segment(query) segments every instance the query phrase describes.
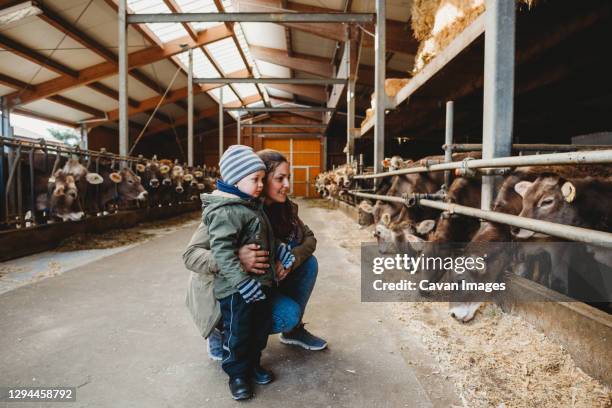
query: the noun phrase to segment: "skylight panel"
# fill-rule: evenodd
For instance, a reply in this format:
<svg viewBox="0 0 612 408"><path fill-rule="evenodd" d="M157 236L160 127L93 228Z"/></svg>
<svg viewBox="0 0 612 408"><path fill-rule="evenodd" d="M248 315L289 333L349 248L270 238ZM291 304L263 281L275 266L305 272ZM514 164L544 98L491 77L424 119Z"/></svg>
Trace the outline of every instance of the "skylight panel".
<svg viewBox="0 0 612 408"><path fill-rule="evenodd" d="M218 103L220 99L220 90L223 89L223 104L225 105L229 103L238 101L239 99L229 86L225 85L224 87L216 88L208 92Z"/></svg>
<svg viewBox="0 0 612 408"><path fill-rule="evenodd" d="M233 84L233 88L238 92L239 96L243 99L250 96L255 95L258 93L256 86L252 84L240 83L238 84Z"/></svg>
<svg viewBox="0 0 612 408"><path fill-rule="evenodd" d="M201 49L197 48L193 50L193 62L194 78L219 78L220 76L218 72L209 60L204 54ZM187 70L188 68L188 52L184 52L180 54L179 53L178 57Z"/></svg>
<svg viewBox="0 0 612 408"><path fill-rule="evenodd" d="M220 67L224 74L227 74L247 68L246 67L232 38L226 38L226 39L215 42L206 46L207 50Z"/></svg>
<svg viewBox="0 0 612 408"><path fill-rule="evenodd" d="M155 24L145 24L163 43L182 37L189 35L181 24L173 23L157 23ZM148 13L155 14L167 14L171 13L170 9L166 6L162 0L128 0L128 6L135 14L144 14Z"/></svg>
<svg viewBox="0 0 612 408"><path fill-rule="evenodd" d="M219 12L213 0L175 0L182 12L189 13L214 13ZM219 22L192 22L191 25L196 31L200 31L216 26L223 24Z"/></svg>

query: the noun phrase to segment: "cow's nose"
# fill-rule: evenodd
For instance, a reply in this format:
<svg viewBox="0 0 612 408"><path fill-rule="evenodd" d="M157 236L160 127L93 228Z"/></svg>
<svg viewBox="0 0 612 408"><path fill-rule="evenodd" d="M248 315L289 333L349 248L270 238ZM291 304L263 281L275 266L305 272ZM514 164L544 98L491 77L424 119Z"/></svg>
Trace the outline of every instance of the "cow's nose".
<svg viewBox="0 0 612 408"><path fill-rule="evenodd" d="M169 179L164 179L162 183L162 184L166 186L171 184L171 180Z"/></svg>
<svg viewBox="0 0 612 408"><path fill-rule="evenodd" d="M180 194L183 193L184 190L183 187L179 186L177 186L175 190L176 190L176 192Z"/></svg>
<svg viewBox="0 0 612 408"><path fill-rule="evenodd" d="M378 231L374 231L373 233L373 237L378 238L380 236L380 232Z"/></svg>
<svg viewBox="0 0 612 408"><path fill-rule="evenodd" d="M150 182L150 186L154 188L160 187L159 186L159 180L157 179L151 179Z"/></svg>

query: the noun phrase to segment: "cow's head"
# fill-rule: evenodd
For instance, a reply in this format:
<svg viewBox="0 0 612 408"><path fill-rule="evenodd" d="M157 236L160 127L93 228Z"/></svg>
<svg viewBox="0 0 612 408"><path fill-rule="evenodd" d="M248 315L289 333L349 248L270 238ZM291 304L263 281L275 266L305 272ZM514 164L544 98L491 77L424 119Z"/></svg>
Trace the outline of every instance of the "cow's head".
<svg viewBox="0 0 612 408"><path fill-rule="evenodd" d="M142 201L146 200L148 194L141 183L141 177L136 175L130 168L124 168L120 171L111 173L110 176L111 182L115 184L119 198L123 201L137 200Z"/></svg>
<svg viewBox="0 0 612 408"><path fill-rule="evenodd" d="M185 173L183 167L180 165L176 164L172 167L171 174L171 179L175 189L176 193L181 194L185 191L185 187L183 186L184 182Z"/></svg>
<svg viewBox="0 0 612 408"><path fill-rule="evenodd" d="M522 210L518 216L531 218L570 225L579 225L578 213L574 202L579 193L574 182L566 180L558 176L540 176L534 182L526 181L522 181L515 184L514 189L523 198ZM522 228L514 227L511 230L514 237L521 239L529 239L543 235Z"/></svg>
<svg viewBox="0 0 612 408"><path fill-rule="evenodd" d="M370 200L362 200L358 206L358 221L359 225L363 227L368 226L374 224L374 207Z"/></svg>
<svg viewBox="0 0 612 408"><path fill-rule="evenodd" d="M65 221L71 220L73 221L80 220L84 214L81 208L78 198L78 191L74 176L70 174L66 174L63 170L58 170L49 181L52 189L50 203L50 210L51 214Z"/></svg>
<svg viewBox="0 0 612 408"><path fill-rule="evenodd" d="M160 164L155 160L147 163L142 173L142 181L145 188L149 190L153 190L157 189L160 185L160 180L162 177L160 170Z"/></svg>

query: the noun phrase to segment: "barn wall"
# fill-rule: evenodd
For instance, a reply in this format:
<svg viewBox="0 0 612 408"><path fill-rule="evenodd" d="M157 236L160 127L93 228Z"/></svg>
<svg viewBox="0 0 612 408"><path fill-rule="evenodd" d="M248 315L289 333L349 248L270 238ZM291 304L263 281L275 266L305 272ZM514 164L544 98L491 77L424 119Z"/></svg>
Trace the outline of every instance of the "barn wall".
<svg viewBox="0 0 612 408"><path fill-rule="evenodd" d="M119 149L118 142L118 136L116 131L101 126L91 129L88 133L88 149L97 151L105 147L108 152L118 153Z"/></svg>

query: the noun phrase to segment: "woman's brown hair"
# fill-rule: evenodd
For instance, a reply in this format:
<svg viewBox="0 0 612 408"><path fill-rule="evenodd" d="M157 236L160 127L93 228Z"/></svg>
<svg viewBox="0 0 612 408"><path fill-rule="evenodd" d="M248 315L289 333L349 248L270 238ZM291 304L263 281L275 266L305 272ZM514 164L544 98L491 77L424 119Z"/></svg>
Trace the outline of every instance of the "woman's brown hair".
<svg viewBox="0 0 612 408"><path fill-rule="evenodd" d="M273 203L264 207L264 210L272 225L275 237L285 241L293 239L299 243L303 241L303 232L302 223L298 216L298 206L288 199L283 203ZM284 155L276 150L269 149L265 149L257 152L257 154L263 161L266 167L266 179L275 172L279 165L289 162Z"/></svg>

